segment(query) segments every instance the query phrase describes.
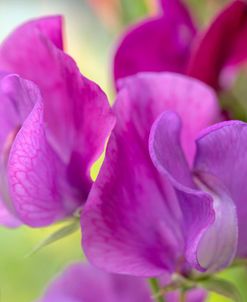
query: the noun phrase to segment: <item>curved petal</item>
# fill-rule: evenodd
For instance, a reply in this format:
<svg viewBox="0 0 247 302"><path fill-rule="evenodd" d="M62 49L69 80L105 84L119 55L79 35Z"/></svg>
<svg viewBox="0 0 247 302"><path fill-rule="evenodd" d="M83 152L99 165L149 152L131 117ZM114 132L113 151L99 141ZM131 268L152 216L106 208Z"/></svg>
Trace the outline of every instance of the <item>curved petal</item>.
<svg viewBox="0 0 247 302"><path fill-rule="evenodd" d="M222 211L222 224L221 231L217 233L222 238L223 234L228 232L229 237L236 235L230 246L229 242L222 243L222 248L231 247L233 253L237 246L237 256L242 257L247 256L247 241L246 232L247 224L246 220L247 214L245 197L247 193L246 188L247 158L246 154L247 142L247 124L236 121L221 123L217 127L209 128L197 141L198 150L195 162L195 171L201 181L205 184L221 198L225 203L225 207ZM238 232L238 243L236 236Z"/></svg>
<svg viewBox="0 0 247 302"><path fill-rule="evenodd" d="M183 215L183 225L184 235L186 239L185 254L188 262L194 267L201 270L208 267L202 265L198 260L198 245L202 237L206 231L214 221L214 212L212 206L212 200L209 195L196 189L187 163L184 156L180 143L181 121L176 113L169 111L165 111L155 122L152 127L149 144L151 158L158 171L164 175L172 184L176 191L178 199Z"/></svg>
<svg viewBox="0 0 247 302"><path fill-rule="evenodd" d="M184 138L191 139L201 128L203 123L208 123L212 116L212 111L208 117L206 107L211 108L217 107L213 93L201 84L185 77L173 74L140 74L134 77L127 78L121 82L121 88L114 109L117 119L117 123L109 140L104 163L91 191L82 215L83 246L86 254L90 261L97 266L113 272L144 276L158 275L165 272L174 270L178 258L183 256L184 244L183 236L181 231L182 215L173 190L164 177L159 174L151 161L148 150L148 141L151 125L159 114L166 109L173 109L181 114L187 127L183 134ZM193 115L202 113L198 124L193 124ZM206 102L197 103L203 97ZM197 113L193 112L193 108L197 108ZM187 109L191 103L191 110Z"/></svg>
<svg viewBox="0 0 247 302"><path fill-rule="evenodd" d="M184 72L190 52L191 43L196 32L195 27L187 10L179 0L167 0L163 2L164 7L164 11L162 15L154 18L149 18L131 28L127 31L118 45L114 60L114 74L115 80L138 73L142 71L161 71Z"/></svg>
<svg viewBox="0 0 247 302"><path fill-rule="evenodd" d="M6 175L7 173L7 167L8 159L11 147L17 133L25 120L32 110L38 96L39 98L39 93L36 88L30 83L21 79L15 75L5 75L0 80L0 115L1 119L0 136L0 194L2 202L4 202L3 209L4 216L13 216L13 207L10 199ZM8 210L11 212L7 215Z"/></svg>
<svg viewBox="0 0 247 302"><path fill-rule="evenodd" d="M14 75L11 75L4 78L1 82L1 92L4 97L1 101L1 107L2 119L5 132L7 136L2 154L1 169L1 193L6 203L13 204L17 215L23 222L32 226L37 226L46 225L72 212L78 206L79 200L73 196L77 195L69 189L65 181L65 167L58 158L48 143L45 132L45 124L43 118L43 105L39 91L35 85Z"/></svg>
<svg viewBox="0 0 247 302"><path fill-rule="evenodd" d="M75 63L70 57L57 47L57 42L56 38L57 28L49 25L62 20L56 17L50 18L39 19L18 28L6 39L0 49L0 67L10 72L15 72L27 79L31 80L37 84L41 91L44 102L44 116L47 127L47 138L60 157L67 166L67 179L70 184L80 192L80 197L82 204L85 200L91 187L91 182L89 170L92 164L102 152L106 138L114 123L114 119L111 113L107 98L103 92L96 84L85 78L81 75Z"/></svg>
<svg viewBox="0 0 247 302"><path fill-rule="evenodd" d="M144 73L121 80L118 83L119 89L125 89L136 104L131 105L134 107L138 106L141 108L136 108L136 116L132 116L141 122L137 129L142 137L148 137L151 126L155 119L165 110L171 110L176 112L181 118L184 126L182 130L181 139L182 146L189 164L192 164L195 152L195 146L194 141L200 131L210 125L222 120L220 108L215 93L210 87L199 81L182 75L170 73Z"/></svg>
<svg viewBox="0 0 247 302"><path fill-rule="evenodd" d="M63 17L60 15L55 15L51 16L48 16L40 18L34 19L25 23L20 26L2 43L1 48L1 55L7 60L14 60L14 56L16 56L15 62L18 62L18 52L20 51L19 47L25 45L26 36L28 35L30 36L34 33L38 34L39 32L43 35L53 43L59 49L63 50L63 34L62 30L63 24ZM30 40L30 49L31 51L32 42L35 42ZM13 50L10 53L9 50ZM23 64L20 61L19 64Z"/></svg>
<svg viewBox="0 0 247 302"><path fill-rule="evenodd" d="M101 301L108 302L117 302L115 301L124 302L126 301L131 302L150 302L152 301L147 282L144 279L127 276L108 274L93 267L87 264L80 263L76 263L64 269L66 270L56 279L52 283L44 295L40 302L56 302L54 301L68 302L97 301L100 296Z"/></svg>
<svg viewBox="0 0 247 302"><path fill-rule="evenodd" d="M247 49L245 41L247 37L247 5L246 1L240 0L236 0L226 7L215 19L199 42L191 58L188 69L188 75L195 77L207 83L216 89L227 88L231 82L238 66L247 60Z"/></svg>

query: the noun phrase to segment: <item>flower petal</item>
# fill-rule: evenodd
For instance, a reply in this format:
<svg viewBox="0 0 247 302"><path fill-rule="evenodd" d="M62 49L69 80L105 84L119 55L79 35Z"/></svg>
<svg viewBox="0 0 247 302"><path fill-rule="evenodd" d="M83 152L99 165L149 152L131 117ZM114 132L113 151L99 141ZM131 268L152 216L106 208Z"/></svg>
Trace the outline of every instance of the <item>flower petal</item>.
<svg viewBox="0 0 247 302"><path fill-rule="evenodd" d="M191 174L180 144L181 121L176 113L169 111L165 111L155 122L152 127L149 144L150 151L150 155L154 164L160 173L164 175L172 184L176 191L178 199L183 215L183 223L184 235L186 239L185 254L188 262L194 267L203 271L203 266L198 262L197 255L198 245L204 233L214 221L214 212L212 206L212 199L209 195L198 190L193 182Z"/></svg>
<svg viewBox="0 0 247 302"><path fill-rule="evenodd" d="M37 89L30 83L21 79L15 75L3 75L0 80L0 115L1 119L0 136L0 196L3 203L2 208L3 217L9 217L13 216L13 208L9 194L7 179L6 175L7 173L7 167L10 150L15 137L26 118L32 110L38 94ZM10 210L9 214L6 213Z"/></svg>
<svg viewBox="0 0 247 302"><path fill-rule="evenodd" d="M206 107L211 108L217 107L213 93L203 85L197 82L179 75L171 74L140 74L133 77L127 78L120 83L121 87L114 109L117 119L117 123L109 140L104 163L91 191L82 215L83 246L86 254L90 261L97 266L113 272L144 276L158 275L164 272L173 271L178 258L183 255L184 242L181 230L181 212L171 185L156 170L150 158L148 150L148 140L151 126L157 116L166 109L173 109L182 115L184 123L188 126L183 134L185 138L191 139L201 128L204 123L208 123L213 117L211 111L208 117ZM200 115L199 124L193 124L193 114ZM201 95L205 101L198 103ZM192 109L197 108L196 114ZM187 109L191 103L191 110Z"/></svg>
<svg viewBox="0 0 247 302"><path fill-rule="evenodd" d="M58 27L49 26L57 22L61 23L61 18L55 17L38 19L20 27L7 38L1 47L0 52L0 67L8 71L18 73L23 77L36 83L40 88L44 102L44 116L47 127L46 134L49 141L60 157L67 166L67 179L74 188L80 192L82 204L85 200L91 187L90 169L92 164L98 157L103 149L106 138L114 123L114 119L111 113L107 98L103 92L96 84L85 78L81 75L75 63L70 57L57 47L58 40L53 37L57 37L57 31Z"/></svg>
<svg viewBox="0 0 247 302"><path fill-rule="evenodd" d="M120 42L115 55L114 62L114 74L115 80L144 71L163 71L184 72L190 52L191 43L196 31L190 16L185 6L178 0L168 0L164 2L164 10L162 15L154 18L149 18L129 29Z"/></svg>
<svg viewBox="0 0 247 302"><path fill-rule="evenodd" d="M4 203L5 202L1 200L1 196L0 199L0 225L2 225L9 228L15 228L20 226L21 224L21 222L9 211Z"/></svg>
<svg viewBox="0 0 247 302"><path fill-rule="evenodd" d="M221 12L210 26L199 42L195 51L191 58L188 69L188 75L195 77L207 83L216 89L227 88L232 80L238 66L247 60L247 49L245 41L247 37L247 5L246 1L240 0L236 0L231 3Z"/></svg>
<svg viewBox="0 0 247 302"><path fill-rule="evenodd" d="M152 295L149 289L148 280L143 279L130 276L123 276L115 274L111 274L107 273L87 264L79 263L74 263L66 268L49 286L44 295L38 302L68 302L97 301L99 297L104 302L153 302ZM198 289L187 291L186 297L186 301L191 302L201 302L205 301L206 297L205 291ZM179 302L179 291L166 294L166 302Z"/></svg>
<svg viewBox="0 0 247 302"><path fill-rule="evenodd" d="M221 123L214 127L209 128L197 141L198 150L195 162L195 172L202 182L208 186L213 191L223 200L222 207L218 206L222 221L216 234L217 239L219 235L221 240L221 245L211 248L221 248L225 253L231 248L232 254L231 258L233 258L237 249L237 256L242 257L247 256L247 249L246 244L247 240L246 233L247 224L246 220L247 214L245 197L247 193L245 184L247 169L247 158L246 154L247 142L247 124L236 121ZM225 235L226 241L222 241Z"/></svg>
<svg viewBox="0 0 247 302"><path fill-rule="evenodd" d="M200 131L206 127L218 121L222 120L221 114L221 110L218 104L218 101L214 92L210 87L199 81L182 75L170 73L143 73L133 77L129 77L118 82L119 89L127 87L131 97L136 99L137 105L135 106L139 106L136 119L141 121L138 129L142 136L146 135L148 137L151 126L155 119L165 110L171 110L176 112L181 118L184 126L182 130L181 139L182 147L185 153L187 159L190 165L192 164L195 152L195 146L194 141Z"/></svg>
<svg viewBox="0 0 247 302"><path fill-rule="evenodd" d="M43 118L43 103L39 92L35 85L28 81L20 79L18 76L7 76L1 83L1 87L7 100L5 103L9 106L9 110L4 113L10 113L11 105L17 119L11 119L12 115L3 117L3 121L7 120L17 124L20 128L14 134L6 160L5 169L3 176L5 178L7 173L5 201L14 204L15 210L17 215L23 222L32 226L39 226L46 225L72 212L78 205L75 200L79 203L76 198L72 198L73 195L65 181L65 167L58 158L48 143L45 132L45 124ZM71 198L68 206L66 198Z"/></svg>
<svg viewBox="0 0 247 302"><path fill-rule="evenodd" d="M70 302L95 301L99 300L106 302L117 302L115 301L124 302L126 301L131 302L152 302L151 295L149 292L148 283L144 279L127 276L108 274L93 267L87 264L79 263L74 263L74 264L66 268L64 272L56 279L50 285L44 296L39 302L53 302L57 301L62 302Z"/></svg>

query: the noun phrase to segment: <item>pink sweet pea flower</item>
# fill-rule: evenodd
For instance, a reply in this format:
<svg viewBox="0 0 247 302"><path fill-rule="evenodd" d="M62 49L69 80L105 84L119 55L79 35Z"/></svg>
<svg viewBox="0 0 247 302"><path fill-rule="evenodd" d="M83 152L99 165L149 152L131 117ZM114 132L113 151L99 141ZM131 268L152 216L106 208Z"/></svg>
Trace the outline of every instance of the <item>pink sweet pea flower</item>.
<svg viewBox="0 0 247 302"><path fill-rule="evenodd" d="M15 30L0 46L0 69L7 73L2 75L0 82L0 110L1 118L0 141L0 150L1 154L0 169L2 180L0 190L1 207L5 208L7 203L13 214L24 223L34 227L47 225L57 220L72 215L75 210L84 204L92 184L90 176L90 168L102 151L106 139L114 123L114 118L111 112L106 96L96 84L82 76L74 61L62 49L62 19L59 15L39 19L26 23ZM19 75L10 75L11 72Z"/></svg>
<svg viewBox="0 0 247 302"><path fill-rule="evenodd" d="M101 271L87 264L75 263L65 269L65 271L56 279L50 285L44 295L38 302L94 302L99 300L103 302L152 302L153 300L146 280L141 278L111 274ZM187 293L187 302L203 302L206 298L205 292L201 290L192 290ZM168 294L166 298L166 302L179 302L178 293L174 292Z"/></svg>
<svg viewBox="0 0 247 302"><path fill-rule="evenodd" d="M114 106L117 122L109 140L104 163L90 193L82 215L82 223L83 235L82 242L86 256L94 265L112 272L147 277L160 275L164 273L183 272L192 269L214 271L226 266L231 262L236 253L238 228L236 210L239 200L223 191L221 195L206 183L204 189L202 181L197 185L190 173L195 156L196 146L194 142L200 131L220 120L220 109L214 93L209 87L198 81L178 74L162 73L145 73L126 78L120 82L118 97ZM167 156L166 166L172 171L166 174L157 169L150 158L149 147L149 138L152 124L162 112L168 110L174 111L180 116L183 126L181 132L181 143L185 156L179 148L179 135L172 132L179 126L171 119L167 124L167 133L161 133L158 138L162 143L159 152ZM216 237L220 233L220 240ZM218 147L217 140L214 146Z"/></svg>
<svg viewBox="0 0 247 302"><path fill-rule="evenodd" d="M235 0L223 9L203 34L196 34L196 28L187 9L182 2L182 0L160 0L162 11L159 16L153 18L149 18L134 27L129 29L120 42L115 55L114 62L114 77L116 81L120 78L135 74L142 71L173 71L189 75L199 79L210 85L217 90L228 88L232 82L239 66L247 61L247 49L245 41L247 34L247 2L243 0Z"/></svg>

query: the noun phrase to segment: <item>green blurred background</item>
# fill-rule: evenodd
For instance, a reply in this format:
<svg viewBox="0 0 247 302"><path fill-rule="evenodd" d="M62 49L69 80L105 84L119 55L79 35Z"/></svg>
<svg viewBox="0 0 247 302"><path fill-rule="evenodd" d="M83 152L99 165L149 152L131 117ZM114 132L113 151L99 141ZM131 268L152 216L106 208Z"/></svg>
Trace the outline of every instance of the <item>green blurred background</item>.
<svg viewBox="0 0 247 302"><path fill-rule="evenodd" d="M20 23L34 17L49 14L63 14L65 18L65 36L67 52L72 55L77 62L83 74L100 84L108 95L112 103L114 98L111 75L111 59L118 36L124 29L126 25L135 21L148 14L155 14L155 0L51 0L22 0L10 1L0 0L0 36L1 40ZM37 229L31 229L25 226L15 230L0 229L1 246L0 253L0 302L28 302L35 301L42 293L46 285L67 263L81 259L83 262L83 256L80 245L80 231L43 249L32 256L28 256L33 247L62 225L57 225L49 228ZM226 1L222 0L186 0L201 26L205 26L216 12L221 8ZM235 283L247 302L247 271L243 269L232 269L220 275ZM210 295L208 302L222 302L231 301L216 295ZM95 177L101 161L99 161L92 172L93 177Z"/></svg>

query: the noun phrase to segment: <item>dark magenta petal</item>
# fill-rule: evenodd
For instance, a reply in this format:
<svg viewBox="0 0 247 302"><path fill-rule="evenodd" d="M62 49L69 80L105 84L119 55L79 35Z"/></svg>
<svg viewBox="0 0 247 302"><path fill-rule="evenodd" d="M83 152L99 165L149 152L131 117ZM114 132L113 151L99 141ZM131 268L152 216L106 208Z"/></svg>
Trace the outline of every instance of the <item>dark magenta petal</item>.
<svg viewBox="0 0 247 302"><path fill-rule="evenodd" d="M247 144L247 124L236 121L229 121L210 128L198 139L197 144L198 150L195 162L195 171L201 181L214 191L225 203L225 211L222 224L224 223L225 228L229 235L238 232L238 238L237 256L242 257L247 255L246 235L247 219L246 201L245 197L247 193L246 185L247 161L247 156L246 152ZM231 245L223 242L222 247L225 251L231 247L234 253L234 247L237 243L233 241ZM226 230L222 229L217 235L221 238ZM238 217L234 219L236 210Z"/></svg>
<svg viewBox="0 0 247 302"><path fill-rule="evenodd" d="M144 71L161 71L184 72L190 52L191 43L195 35L196 31L190 16L185 6L178 0L168 0L164 2L164 10L162 14L154 18L149 18L129 29L120 42L115 55L114 62L114 74L115 80Z"/></svg>
<svg viewBox="0 0 247 302"><path fill-rule="evenodd" d="M199 41L194 53L191 58L188 69L188 75L195 77L207 83L216 89L223 88L227 88L233 79L236 72L236 68L247 60L247 48L245 42L247 38L247 3L243 0L236 0L229 5L219 14Z"/></svg>
<svg viewBox="0 0 247 302"><path fill-rule="evenodd" d="M169 111L165 111L155 122L152 127L149 144L151 158L158 171L164 175L172 184L176 191L178 199L183 215L183 229L186 240L185 249L186 247L185 255L189 263L194 267L201 270L207 268L202 266L198 260L198 245L203 235L214 221L213 200L207 193L197 190L181 147L180 143L181 121L176 113Z"/></svg>
<svg viewBox="0 0 247 302"><path fill-rule="evenodd" d="M74 61L57 46L61 46L61 24L61 17L51 17L38 19L25 24L16 29L5 41L0 48L0 67L7 71L17 73L24 78L31 80L37 84L41 91L44 103L44 117L47 128L46 132L47 138L61 159L67 166L67 180L76 191L82 204L85 200L91 187L90 170L92 164L102 152L106 138L114 123L114 119L111 113L107 98L101 89L94 83L82 76Z"/></svg>
<svg viewBox="0 0 247 302"><path fill-rule="evenodd" d="M187 147L187 155L190 159L193 152L190 148L197 133L206 125L211 123L214 111L216 118L218 111L217 102L212 91L197 81L173 74L140 74L133 77L127 78L120 83L120 91L114 109L117 119L117 123L109 140L104 163L90 193L88 201L83 211L82 218L83 245L86 255L93 264L110 271L142 276L150 276L173 271L179 258L184 256L184 233L181 229L184 219L174 191L168 181L155 168L150 158L148 147L149 134L152 124L159 114L166 109L174 110L180 114L185 125L182 135L184 139L183 144ZM195 124L195 115L200 117ZM203 97L204 102L200 102Z"/></svg>

